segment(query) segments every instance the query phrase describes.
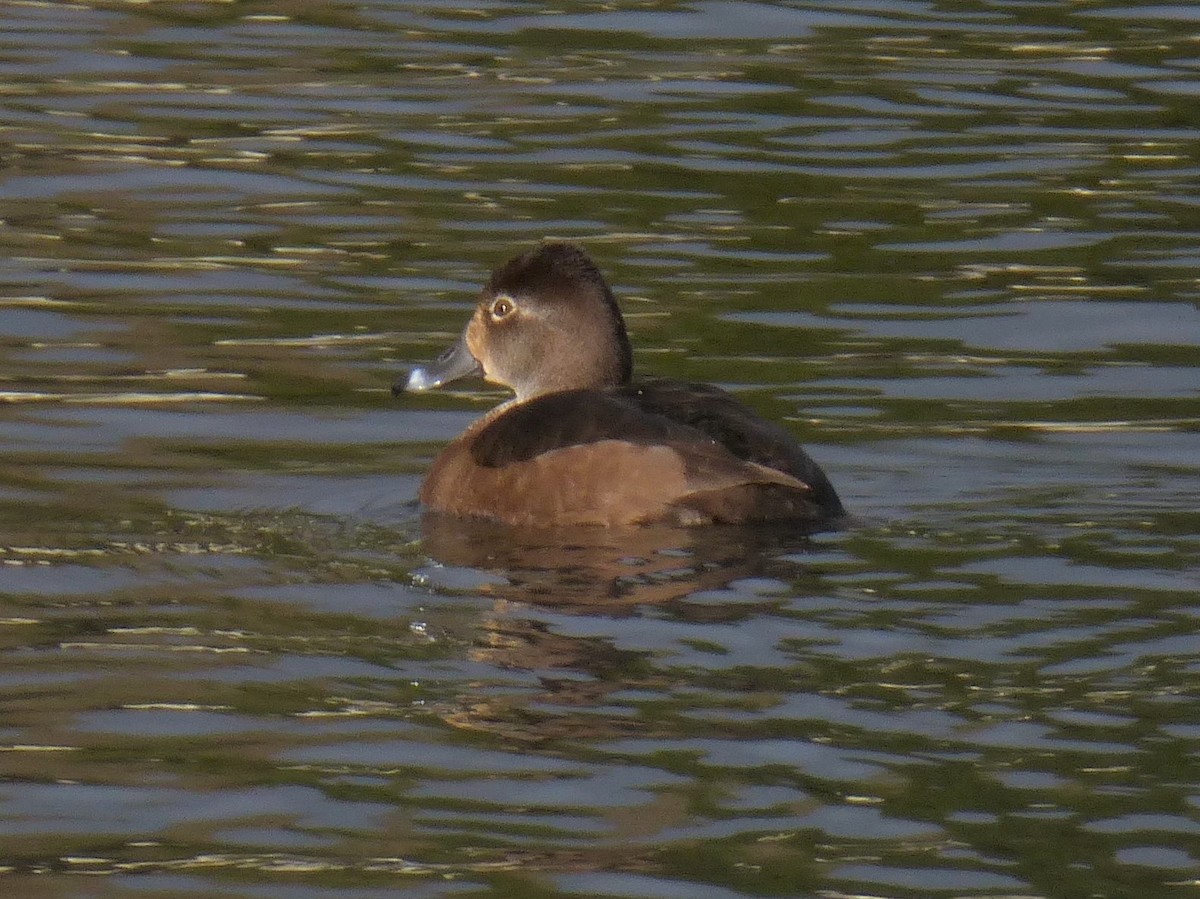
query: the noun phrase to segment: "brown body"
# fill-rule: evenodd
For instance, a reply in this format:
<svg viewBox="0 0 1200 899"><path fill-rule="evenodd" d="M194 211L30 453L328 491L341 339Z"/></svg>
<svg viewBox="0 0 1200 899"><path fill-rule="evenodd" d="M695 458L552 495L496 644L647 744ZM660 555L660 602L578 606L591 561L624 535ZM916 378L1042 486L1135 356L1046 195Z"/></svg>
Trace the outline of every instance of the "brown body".
<svg viewBox="0 0 1200 899"><path fill-rule="evenodd" d="M789 517L812 518L819 514L807 483L757 464L742 462L716 446L660 445L645 445L618 439L607 439L549 450L527 459L495 467L479 465L472 456L471 443L487 425L486 420L469 428L437 457L422 486L419 499L430 509L460 516L488 517L519 526L568 525L610 526L664 522L682 524L758 521Z"/></svg>
<svg viewBox="0 0 1200 899"><path fill-rule="evenodd" d="M472 372L515 389L517 399L492 411L447 446L434 462L419 494L427 508L452 515L488 518L519 526L628 525L662 522L682 524L792 520L814 528L831 524L843 515L841 504L824 474L785 430L764 420L731 395L715 387L662 380L629 383L631 356L621 316L606 284L584 253L566 244L549 244L516 259L494 272L458 345L439 358L437 369L417 369L410 376L407 389L424 389Z"/></svg>

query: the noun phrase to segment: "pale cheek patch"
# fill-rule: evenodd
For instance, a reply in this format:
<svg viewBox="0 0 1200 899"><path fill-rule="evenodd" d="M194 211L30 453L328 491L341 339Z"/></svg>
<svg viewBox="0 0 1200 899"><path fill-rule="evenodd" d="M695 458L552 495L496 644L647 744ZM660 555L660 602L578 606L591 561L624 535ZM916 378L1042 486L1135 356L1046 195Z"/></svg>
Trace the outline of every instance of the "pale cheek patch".
<svg viewBox="0 0 1200 899"><path fill-rule="evenodd" d="M485 380L496 383L495 373L489 356L486 350L487 341L485 316L488 314L480 308L472 317L467 327L465 336L467 348L471 354L479 363L483 370Z"/></svg>

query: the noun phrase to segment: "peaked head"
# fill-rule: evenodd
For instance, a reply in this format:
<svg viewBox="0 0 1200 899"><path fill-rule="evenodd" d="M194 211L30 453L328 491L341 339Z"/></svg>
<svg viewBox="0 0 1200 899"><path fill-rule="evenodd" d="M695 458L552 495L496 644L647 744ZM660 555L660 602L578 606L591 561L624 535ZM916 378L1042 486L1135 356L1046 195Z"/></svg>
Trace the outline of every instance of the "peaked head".
<svg viewBox="0 0 1200 899"><path fill-rule="evenodd" d="M574 244L551 242L512 259L493 271L480 293L477 306L459 341L429 366L413 369L404 385L397 384L396 390L422 391L473 374L514 390L518 401L564 390L615 386L629 381L633 359L623 319L610 288L589 256Z"/></svg>

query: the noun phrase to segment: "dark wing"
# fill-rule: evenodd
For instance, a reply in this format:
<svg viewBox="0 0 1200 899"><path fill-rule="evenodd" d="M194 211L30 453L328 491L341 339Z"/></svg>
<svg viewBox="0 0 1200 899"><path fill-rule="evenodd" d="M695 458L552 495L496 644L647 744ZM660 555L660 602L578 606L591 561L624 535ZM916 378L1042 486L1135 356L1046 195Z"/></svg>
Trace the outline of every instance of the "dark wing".
<svg viewBox="0 0 1200 899"><path fill-rule="evenodd" d="M610 390L574 390L545 395L512 407L486 426L472 439L471 452L474 463L489 469L529 460L556 449L607 440L649 445L674 445L689 461L700 462L713 455L702 450L704 445L720 447L739 460L755 463L796 478L812 488L811 498L827 516L841 516L843 508L826 475L786 430L763 419L730 394L714 386L655 379Z"/></svg>
<svg viewBox="0 0 1200 899"><path fill-rule="evenodd" d="M645 445L695 442L709 439L684 423L643 408L633 399L615 391L601 390L572 390L545 395L513 406L483 428L472 441L471 451L474 462L483 467L494 468L529 460L556 449L608 440L616 440Z"/></svg>
<svg viewBox="0 0 1200 899"><path fill-rule="evenodd" d="M633 400L639 408L653 415L698 431L723 446L737 458L792 475L812 487L812 497L828 515L842 515L844 510L835 490L824 472L791 434L782 427L764 419L731 394L715 386L658 379L622 386L615 393Z"/></svg>

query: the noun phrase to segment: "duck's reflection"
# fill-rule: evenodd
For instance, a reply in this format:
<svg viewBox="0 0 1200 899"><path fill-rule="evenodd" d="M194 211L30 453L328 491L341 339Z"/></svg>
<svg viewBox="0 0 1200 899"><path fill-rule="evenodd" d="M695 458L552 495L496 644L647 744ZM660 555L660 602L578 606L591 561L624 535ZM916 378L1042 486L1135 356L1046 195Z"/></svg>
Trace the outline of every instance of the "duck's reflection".
<svg viewBox="0 0 1200 899"><path fill-rule="evenodd" d="M453 727L499 734L508 742L534 743L561 738L592 739L641 732L646 722L610 707L613 694L624 690L668 689L671 678L659 665L674 666L687 646L677 644L651 648L628 645L628 628L618 620L655 610L655 617L668 616L711 644L715 632L706 625L726 625L769 612L778 602L785 602L808 572L803 558L820 549L794 528L704 527L593 528L530 530L430 514L423 519L424 553L443 565L484 571L493 577L484 591L494 597L489 612L475 619L470 659L499 671L537 671L539 685L532 696L526 688L510 692L482 679L442 708L442 718ZM585 633L564 633L554 618L563 613L592 618ZM775 587L762 593L764 578Z"/></svg>
<svg viewBox="0 0 1200 899"><path fill-rule="evenodd" d="M643 734L657 727L619 695L627 691L660 693L668 703L695 640L712 648L747 619L776 613L814 575L808 562L823 549L793 526L773 528L736 526L604 528L529 530L429 514L423 519L424 553L443 565L486 572L490 580L484 591L494 597L488 611L472 620L470 659L496 671L496 679L480 678L441 708L442 719L452 727L500 736L508 744L538 745L562 739L589 740ZM629 618L642 615L672 622L657 636L630 638ZM525 679L517 689L506 688L506 671L536 672L536 685L531 692ZM562 613L591 619L582 629L562 625Z"/></svg>
<svg viewBox="0 0 1200 899"><path fill-rule="evenodd" d="M443 565L483 570L500 575L504 581L492 589L500 599L583 613L631 614L640 606L665 604L702 591L719 590L740 579L771 577L789 579L798 575L799 565L782 557L812 550L807 535L792 526L767 527L721 526L696 527L654 526L619 528L584 527L549 529L524 529L430 513L422 519L424 552Z"/></svg>

